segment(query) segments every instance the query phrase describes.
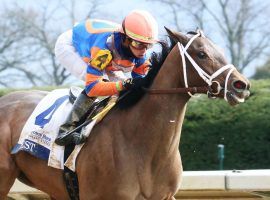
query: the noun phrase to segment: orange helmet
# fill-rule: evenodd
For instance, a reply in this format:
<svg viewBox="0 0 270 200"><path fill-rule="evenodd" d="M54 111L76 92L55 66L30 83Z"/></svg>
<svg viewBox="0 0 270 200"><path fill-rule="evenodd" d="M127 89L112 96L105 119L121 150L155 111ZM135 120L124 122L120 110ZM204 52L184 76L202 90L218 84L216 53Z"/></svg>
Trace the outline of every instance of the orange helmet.
<svg viewBox="0 0 270 200"><path fill-rule="evenodd" d="M158 41L158 26L156 21L152 15L148 12L143 10L134 10L128 14L123 21L122 24L121 32L125 34L129 37L137 41L145 43L154 43Z"/></svg>

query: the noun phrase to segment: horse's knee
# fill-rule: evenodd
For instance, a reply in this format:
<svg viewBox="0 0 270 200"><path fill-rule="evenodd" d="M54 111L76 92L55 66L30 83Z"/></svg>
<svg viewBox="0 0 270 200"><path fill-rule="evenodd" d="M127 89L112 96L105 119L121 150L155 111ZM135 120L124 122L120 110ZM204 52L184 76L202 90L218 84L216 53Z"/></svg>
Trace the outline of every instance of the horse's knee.
<svg viewBox="0 0 270 200"><path fill-rule="evenodd" d="M0 164L0 200L5 199L10 189L14 183L17 175L17 171L18 171L15 164L13 163L11 159L8 159L6 156L6 159L1 159Z"/></svg>
<svg viewBox="0 0 270 200"><path fill-rule="evenodd" d="M0 179L2 179L0 182L0 198L1 200L5 200L7 197L8 193L9 193L12 186L15 181L15 178L11 180L12 179L7 180L9 179L3 180L2 178L2 176Z"/></svg>
<svg viewBox="0 0 270 200"><path fill-rule="evenodd" d="M9 188L3 186L2 187L0 183L1 188L0 186L0 198L1 200L5 200L6 199L8 194L11 187Z"/></svg>
<svg viewBox="0 0 270 200"><path fill-rule="evenodd" d="M4 177L14 174L14 173L16 170L16 166L12 159L4 156L1 156L1 153L0 155L2 158L0 162L0 175L2 179L2 175Z"/></svg>
<svg viewBox="0 0 270 200"><path fill-rule="evenodd" d="M0 198L1 200L5 200L7 198L7 194L3 195L5 194L2 195L0 191Z"/></svg>

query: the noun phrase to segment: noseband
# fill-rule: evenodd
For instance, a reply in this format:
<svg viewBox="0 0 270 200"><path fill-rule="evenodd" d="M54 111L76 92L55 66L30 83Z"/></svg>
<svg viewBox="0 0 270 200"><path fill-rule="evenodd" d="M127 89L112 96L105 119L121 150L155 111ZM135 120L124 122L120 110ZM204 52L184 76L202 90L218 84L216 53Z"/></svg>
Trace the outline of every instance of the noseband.
<svg viewBox="0 0 270 200"><path fill-rule="evenodd" d="M211 75L210 75L206 72L199 66L197 64L193 59L188 53L187 50L194 40L198 37L205 37L202 31L200 29L197 34L192 37L188 42L185 47L179 42L177 44L182 60L183 73L185 86L184 88L180 88L160 89L147 89L148 92L152 94L160 94L181 93L187 93L191 96L195 96L192 94L199 93L204 93L208 94L209 97L214 98L224 89L224 98L227 102L227 98L226 95L228 91L227 88L229 78L231 74L235 69L235 67L231 64L226 65L222 67L215 72ZM188 84L186 65L186 62L185 57L189 60L191 64L195 69L200 77L207 83L208 87L189 87ZM217 81L212 81L226 70L229 70L225 80L225 86L226 87L222 88L219 82ZM214 85L216 85L216 91L212 90Z"/></svg>

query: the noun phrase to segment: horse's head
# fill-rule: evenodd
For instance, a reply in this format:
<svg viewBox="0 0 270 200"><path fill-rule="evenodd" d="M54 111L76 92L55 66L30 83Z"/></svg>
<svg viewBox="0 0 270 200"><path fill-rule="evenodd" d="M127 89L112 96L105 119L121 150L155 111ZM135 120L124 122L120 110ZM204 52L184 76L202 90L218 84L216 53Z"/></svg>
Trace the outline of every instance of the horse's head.
<svg viewBox="0 0 270 200"><path fill-rule="evenodd" d="M201 30L197 30L196 32L191 32L186 35L178 32L174 32L166 28L170 38L175 42L178 47L182 59L183 71L183 80L185 87L191 87L208 86L208 96L214 98L216 97L223 98L231 105L235 105L243 102L249 96L250 92L249 93L250 84L248 80L241 74L237 70L234 66L228 63L225 57L223 52L212 42L205 36Z"/></svg>

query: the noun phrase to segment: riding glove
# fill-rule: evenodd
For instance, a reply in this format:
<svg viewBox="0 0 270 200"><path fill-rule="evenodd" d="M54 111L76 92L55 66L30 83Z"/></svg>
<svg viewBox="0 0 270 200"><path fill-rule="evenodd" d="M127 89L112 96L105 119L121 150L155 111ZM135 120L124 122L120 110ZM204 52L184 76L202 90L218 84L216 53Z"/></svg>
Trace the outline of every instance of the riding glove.
<svg viewBox="0 0 270 200"><path fill-rule="evenodd" d="M135 78L129 78L125 80L124 80L122 84L125 89L128 90L135 90L140 88L144 86L145 84L145 79L141 77L137 77Z"/></svg>

